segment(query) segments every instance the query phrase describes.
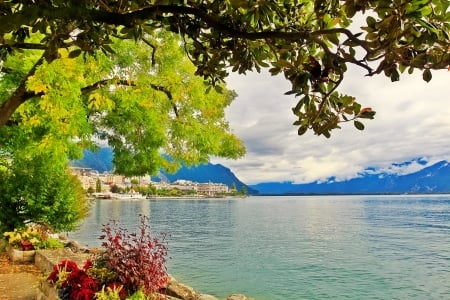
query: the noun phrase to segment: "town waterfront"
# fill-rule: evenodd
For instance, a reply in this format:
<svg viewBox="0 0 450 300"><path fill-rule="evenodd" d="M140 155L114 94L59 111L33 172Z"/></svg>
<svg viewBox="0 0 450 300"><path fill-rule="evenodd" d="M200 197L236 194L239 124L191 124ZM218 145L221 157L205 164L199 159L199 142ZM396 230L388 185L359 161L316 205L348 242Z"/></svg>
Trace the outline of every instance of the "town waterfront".
<svg viewBox="0 0 450 300"><path fill-rule="evenodd" d="M241 199L164 200L97 200L94 204L90 215L76 232L70 233L69 237L78 240L82 245L99 246L100 227L111 219L119 220L123 226L132 229L136 228L140 213L151 217L152 233L165 232L169 234L169 272L179 280L202 292L222 298L232 293L242 293L257 300L298 299L448 299L450 292L450 195L404 195L400 196L316 196L252 197Z"/></svg>

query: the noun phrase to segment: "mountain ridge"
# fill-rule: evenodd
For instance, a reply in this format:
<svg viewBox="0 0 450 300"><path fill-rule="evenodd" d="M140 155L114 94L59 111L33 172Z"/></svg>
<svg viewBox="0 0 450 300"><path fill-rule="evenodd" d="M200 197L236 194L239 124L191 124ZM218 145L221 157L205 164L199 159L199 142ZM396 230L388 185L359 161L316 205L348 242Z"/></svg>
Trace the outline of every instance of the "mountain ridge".
<svg viewBox="0 0 450 300"><path fill-rule="evenodd" d="M369 172L363 173L357 177L343 181L334 181L332 177L328 181L297 184L289 181L281 182L272 182L260 183L250 186L254 189L258 190L260 194L273 195L290 195L294 194L299 195L316 194L320 195L333 194L417 194L440 193L450 193L450 163L444 160L412 173L403 175L391 174L383 172L374 174Z"/></svg>
<svg viewBox="0 0 450 300"><path fill-rule="evenodd" d="M450 193L450 164L446 159L426 167L427 161L420 158L412 161L392 164L392 168L407 167L415 163L422 169L406 174L399 174L392 171L381 171L371 166L355 177L344 181L337 181L335 177L330 177L327 181L296 184L291 181L273 182L265 182L249 185L244 183L228 168L220 164L206 164L192 167L182 166L178 172L171 174L161 171L158 177L152 176L153 181L167 180L171 182L178 180L188 180L201 183L212 182L226 184L231 188L234 184L239 191L245 188L250 195L309 195L314 194L318 195L341 194L415 194ZM100 172L112 171L113 167L112 161L113 155L111 148L105 147L96 152L86 151L82 160L72 162L72 165L77 166L89 167Z"/></svg>

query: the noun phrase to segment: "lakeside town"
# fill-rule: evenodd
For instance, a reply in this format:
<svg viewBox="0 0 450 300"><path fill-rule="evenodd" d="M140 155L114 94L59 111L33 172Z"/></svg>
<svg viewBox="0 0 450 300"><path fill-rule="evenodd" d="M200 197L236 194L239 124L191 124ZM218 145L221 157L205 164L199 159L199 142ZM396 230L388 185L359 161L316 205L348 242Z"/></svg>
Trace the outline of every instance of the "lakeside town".
<svg viewBox="0 0 450 300"><path fill-rule="evenodd" d="M151 176L145 176L129 178L125 176L106 172L101 174L96 170L90 168L76 167L71 167L72 173L77 176L86 192L93 197L102 199L138 199L168 197L189 197L198 198L221 197L232 195L245 195L246 191L237 191L234 184L231 188L223 183L216 183L212 182L200 183L187 180L178 180L174 182L168 182L167 180L153 181Z"/></svg>

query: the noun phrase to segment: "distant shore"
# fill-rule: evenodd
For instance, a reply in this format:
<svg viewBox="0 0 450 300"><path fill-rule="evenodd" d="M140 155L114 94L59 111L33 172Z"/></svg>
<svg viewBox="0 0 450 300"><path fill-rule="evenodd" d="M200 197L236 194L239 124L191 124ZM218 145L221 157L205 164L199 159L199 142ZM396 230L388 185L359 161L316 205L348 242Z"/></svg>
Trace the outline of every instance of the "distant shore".
<svg viewBox="0 0 450 300"><path fill-rule="evenodd" d="M161 196L157 195L145 196L137 193L133 194L128 194L106 193L94 193L91 197L91 199L96 200L147 200L145 199L152 200L192 200L223 199L225 200L230 199L240 199L248 197L248 195L218 195L214 196L202 195L193 195L171 196Z"/></svg>

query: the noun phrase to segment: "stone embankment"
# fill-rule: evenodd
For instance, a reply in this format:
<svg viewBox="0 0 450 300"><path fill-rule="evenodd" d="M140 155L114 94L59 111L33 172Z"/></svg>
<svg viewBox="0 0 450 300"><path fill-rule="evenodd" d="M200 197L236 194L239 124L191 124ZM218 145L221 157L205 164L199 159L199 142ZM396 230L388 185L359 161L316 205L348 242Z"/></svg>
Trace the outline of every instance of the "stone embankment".
<svg viewBox="0 0 450 300"><path fill-rule="evenodd" d="M89 249L79 247L76 242L71 242L66 248L57 250L40 250L36 251L35 260L35 265L46 274L52 271L54 265L65 259L69 259L74 261L81 265L90 257ZM179 282L171 276L169 282L164 292L167 300L220 300L212 295L203 294L184 284ZM58 300L57 291L52 287L48 283L45 279L41 279L39 285L38 294L36 298L38 300ZM225 299L228 300L254 300L241 294L232 294Z"/></svg>

